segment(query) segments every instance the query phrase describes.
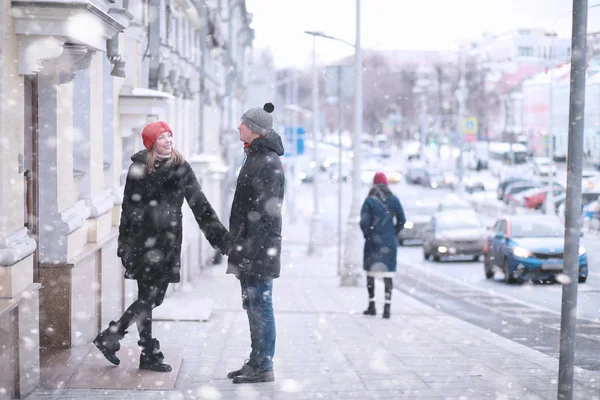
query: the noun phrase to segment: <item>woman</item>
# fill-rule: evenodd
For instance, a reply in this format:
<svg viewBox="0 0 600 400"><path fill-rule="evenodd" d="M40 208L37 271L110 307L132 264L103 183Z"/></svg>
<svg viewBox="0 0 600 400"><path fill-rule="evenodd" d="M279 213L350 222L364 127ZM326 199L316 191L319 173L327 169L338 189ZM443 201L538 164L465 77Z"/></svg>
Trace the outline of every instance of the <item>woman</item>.
<svg viewBox="0 0 600 400"><path fill-rule="evenodd" d="M180 282L180 258L182 238L182 206L185 198L193 212L201 230L213 247L218 248L225 254L230 250L230 237L203 193L191 167L179 152L173 148L173 133L163 120L146 124L142 133L143 144L147 148L131 156L133 163L129 169L124 192L118 242L118 254L125 269L125 278L138 280L138 298L125 312L118 321L110 323L108 328L99 334L93 342L111 363L119 365L120 361L116 354L128 327L135 321L140 337L138 344L142 349L139 368L163 372L171 372L171 366L163 362L164 358L157 340L152 337L152 309L162 304L169 283Z"/></svg>
<svg viewBox="0 0 600 400"><path fill-rule="evenodd" d="M376 315L375 300L375 277L383 277L385 290L385 301L383 318L390 319L391 298L393 285L392 279L396 271L396 262L398 242L397 235L403 227L406 221L403 209L399 200L390 190L387 185L387 178L383 172L377 172L374 177L373 184L368 196L364 202L361 211L360 227L365 238L363 266L367 276L367 286L369 297L369 307L364 311L364 315Z"/></svg>

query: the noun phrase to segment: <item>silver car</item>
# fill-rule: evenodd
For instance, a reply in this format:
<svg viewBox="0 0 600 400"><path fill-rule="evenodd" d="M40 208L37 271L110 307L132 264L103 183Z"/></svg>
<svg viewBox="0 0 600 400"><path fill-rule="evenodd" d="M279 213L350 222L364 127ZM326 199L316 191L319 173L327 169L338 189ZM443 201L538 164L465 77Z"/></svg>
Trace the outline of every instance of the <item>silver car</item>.
<svg viewBox="0 0 600 400"><path fill-rule="evenodd" d="M477 261L481 255L483 255L486 230L475 212L466 210L454 210L448 211L437 212L431 219L425 231L423 239L423 255L426 260L432 257L435 262L440 261L441 257L450 256L472 256L474 261Z"/></svg>
<svg viewBox="0 0 600 400"><path fill-rule="evenodd" d="M426 228L432 216L436 211L439 203L432 203L419 200L414 203L407 206L403 200L402 204L407 222L404 225L404 229L402 229L398 235L398 240L401 247L407 241L421 241Z"/></svg>

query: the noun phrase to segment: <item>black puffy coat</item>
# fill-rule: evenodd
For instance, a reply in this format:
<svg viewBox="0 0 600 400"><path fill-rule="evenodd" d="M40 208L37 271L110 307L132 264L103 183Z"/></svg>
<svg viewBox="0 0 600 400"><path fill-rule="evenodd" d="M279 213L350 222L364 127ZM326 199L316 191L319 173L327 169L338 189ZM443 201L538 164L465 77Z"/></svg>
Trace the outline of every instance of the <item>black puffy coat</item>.
<svg viewBox="0 0 600 400"><path fill-rule="evenodd" d="M125 267L125 277L131 279L157 279L168 276L172 283L180 282L180 261L182 238L182 207L184 199L188 202L200 228L212 246L216 248L223 248L229 241L229 234L218 218L203 192L189 163L185 161L177 166L168 161L158 161L155 165L155 172L147 174L146 163L147 150L143 150L132 156L133 164L129 167L124 193L118 243L118 254L121 258Z"/></svg>
<svg viewBox="0 0 600 400"><path fill-rule="evenodd" d="M232 273L239 277L246 276L251 276L263 279L273 279L279 277L280 273L281 234L282 225L281 208L283 203L285 178L282 164L280 158L284 153L284 149L280 136L275 132L271 130L269 134L253 140L250 146L245 148L246 159L239 173L230 218L230 232L233 242L233 247L229 256L227 273ZM239 268L244 258L250 261L246 267Z"/></svg>

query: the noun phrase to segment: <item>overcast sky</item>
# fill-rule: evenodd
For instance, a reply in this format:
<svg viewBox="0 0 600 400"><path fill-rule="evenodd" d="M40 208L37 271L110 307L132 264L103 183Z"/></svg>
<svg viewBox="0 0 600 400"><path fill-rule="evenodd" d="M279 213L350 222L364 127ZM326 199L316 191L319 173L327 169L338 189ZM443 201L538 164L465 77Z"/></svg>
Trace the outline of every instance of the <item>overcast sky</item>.
<svg viewBox="0 0 600 400"><path fill-rule="evenodd" d="M500 33L520 28L550 28L555 24L560 35L570 35L570 14L573 0L362 0L362 48L421 50L435 50L456 49L461 40L479 38L483 32ZM277 67L308 65L311 60L312 38L302 32L306 30L321 31L329 35L338 37L353 43L355 39L355 0L246 0L248 12L255 14L252 26L256 31L255 48L270 47ZM344 44L319 38L317 44L319 62L327 62L352 53L353 49ZM600 31L600 6L589 11L589 27ZM589 0L590 5L600 3L598 0Z"/></svg>

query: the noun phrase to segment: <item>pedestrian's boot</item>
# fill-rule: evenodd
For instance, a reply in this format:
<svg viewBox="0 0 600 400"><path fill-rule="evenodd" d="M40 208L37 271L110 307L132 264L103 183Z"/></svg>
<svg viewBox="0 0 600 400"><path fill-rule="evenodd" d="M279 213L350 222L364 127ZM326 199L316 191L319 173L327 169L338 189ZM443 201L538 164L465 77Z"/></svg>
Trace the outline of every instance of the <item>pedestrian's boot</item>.
<svg viewBox="0 0 600 400"><path fill-rule="evenodd" d="M244 374L233 377L233 383L237 384L246 383L273 382L275 379L273 370L265 370L258 367L253 367L250 371Z"/></svg>
<svg viewBox="0 0 600 400"><path fill-rule="evenodd" d="M94 340L93 344L98 348L108 361L115 365L120 365L120 360L116 354L120 349L120 341L128 332L121 329L117 323L113 321L111 321L108 328L100 333Z"/></svg>
<svg viewBox="0 0 600 400"><path fill-rule="evenodd" d="M227 378L231 379L238 376L243 375L250 373L253 369L258 367L257 366L256 364L253 360L249 359L244 362L244 365L240 369L233 371L228 372L227 377Z"/></svg>
<svg viewBox="0 0 600 400"><path fill-rule="evenodd" d="M172 372L172 367L164 362L164 356L160 349L160 342L156 339L153 338L148 341L143 340L138 341L138 345L142 347L142 351L140 357L139 369L155 371L156 372Z"/></svg>
<svg viewBox="0 0 600 400"><path fill-rule="evenodd" d="M386 303L384 306L383 317L384 319L388 319L392 316L391 315L390 311L391 305L390 303Z"/></svg>
<svg viewBox="0 0 600 400"><path fill-rule="evenodd" d="M369 301L369 303L368 308L362 313L365 315L369 315L373 316L376 315L375 301Z"/></svg>

